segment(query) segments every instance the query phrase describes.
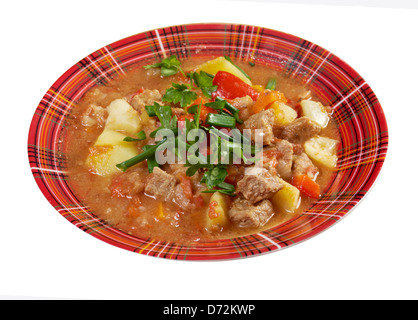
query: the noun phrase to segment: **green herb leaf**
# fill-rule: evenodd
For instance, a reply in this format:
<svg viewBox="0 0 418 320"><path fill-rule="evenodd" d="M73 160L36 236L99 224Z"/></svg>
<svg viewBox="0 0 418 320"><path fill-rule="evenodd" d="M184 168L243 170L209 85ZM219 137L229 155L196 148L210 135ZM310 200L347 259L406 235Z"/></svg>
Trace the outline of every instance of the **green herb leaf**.
<svg viewBox="0 0 418 320"><path fill-rule="evenodd" d="M207 103L204 105L210 107L217 110L221 110L221 111L225 109L235 118L236 122L241 123L243 123L242 119L239 118L239 114L240 110L227 101L219 97L216 97L215 101Z"/></svg>
<svg viewBox="0 0 418 320"><path fill-rule="evenodd" d="M181 107L185 107L189 105L195 100L197 99L197 95L195 92L191 91L187 85L173 83L171 88L168 88L165 93L162 99L166 102L170 102L175 104L180 103Z"/></svg>
<svg viewBox="0 0 418 320"><path fill-rule="evenodd" d="M197 112L197 108L200 106L196 104L196 105L191 106L187 109L187 113L190 114L195 114Z"/></svg>
<svg viewBox="0 0 418 320"><path fill-rule="evenodd" d="M170 106L167 106L159 105L158 102L155 106L155 112L161 123L164 128L170 128L170 123L172 115L172 110Z"/></svg>
<svg viewBox="0 0 418 320"><path fill-rule="evenodd" d="M265 88L271 90L275 90L276 88L276 79L272 78L270 79L269 80Z"/></svg>
<svg viewBox="0 0 418 320"><path fill-rule="evenodd" d="M212 193L219 192L228 195L233 196L235 193L235 189L234 185L224 182L222 182L217 185L216 189L210 189L202 191L200 192L203 193Z"/></svg>
<svg viewBox="0 0 418 320"><path fill-rule="evenodd" d="M149 65L144 66L145 69L156 68L161 68L161 74L164 78L165 77L177 74L180 70L183 74L183 72L180 66L180 62L175 55L171 55L171 56L162 60L161 62Z"/></svg>
<svg viewBox="0 0 418 320"><path fill-rule="evenodd" d="M160 105L156 102L154 102L154 105L150 106L152 105L146 105L145 107L146 113L147 111L148 116L153 117L151 116L156 116L155 110L156 106Z"/></svg>
<svg viewBox="0 0 418 320"><path fill-rule="evenodd" d="M217 166L210 167L204 174L200 182L205 183L209 188L201 193L211 193L218 192L223 193L229 195L234 195L235 191L235 187L231 184L227 183L224 181L228 174L225 165L215 165Z"/></svg>
<svg viewBox="0 0 418 320"><path fill-rule="evenodd" d="M137 141L141 141L146 139L146 134L143 130L141 131L136 134L138 138L133 138L128 136L123 139L123 141L132 142Z"/></svg>
<svg viewBox="0 0 418 320"><path fill-rule="evenodd" d="M209 190L214 188L215 187L219 185L217 184L224 182L224 181L228 174L226 168L223 166L218 165L212 168L209 168L204 174L201 180L201 182L206 183L207 186Z"/></svg>
<svg viewBox="0 0 418 320"><path fill-rule="evenodd" d="M202 92L207 98L211 98L211 94L217 90L217 86L213 86L213 77L207 73L203 71L200 71L200 73L195 72L190 75L190 79L200 88Z"/></svg>

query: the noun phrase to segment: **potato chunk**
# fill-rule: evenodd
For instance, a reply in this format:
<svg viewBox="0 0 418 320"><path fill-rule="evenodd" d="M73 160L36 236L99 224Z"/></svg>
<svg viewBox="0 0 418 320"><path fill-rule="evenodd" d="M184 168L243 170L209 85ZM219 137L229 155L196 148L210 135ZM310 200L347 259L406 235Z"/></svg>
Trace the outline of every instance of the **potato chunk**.
<svg viewBox="0 0 418 320"><path fill-rule="evenodd" d="M105 129L116 131L122 131L128 134L135 134L141 130L141 124L138 112L126 101L122 99L117 99L112 101L107 108L108 116L105 125Z"/></svg>
<svg viewBox="0 0 418 320"><path fill-rule="evenodd" d="M228 220L227 214L228 210L228 200L226 196L219 192L215 192L211 197L209 201L209 204L206 215L206 229L213 231L217 231L221 230L227 224Z"/></svg>
<svg viewBox="0 0 418 320"><path fill-rule="evenodd" d="M251 86L252 84L251 82L237 67L222 56L217 58L216 58L206 62L201 65L197 67L196 71L203 71L208 73L214 75L219 71L223 71L228 72L236 76L242 80L246 83Z"/></svg>
<svg viewBox="0 0 418 320"><path fill-rule="evenodd" d="M324 128L328 125L329 119L329 115L323 105L319 102L314 101L310 100L302 100L301 103L302 111L304 115L317 124L322 128Z"/></svg>
<svg viewBox="0 0 418 320"><path fill-rule="evenodd" d="M327 137L319 136L315 136L305 142L304 147L306 154L313 160L329 168L335 168L337 163L337 148L339 141Z"/></svg>
<svg viewBox="0 0 418 320"><path fill-rule="evenodd" d="M276 101L272 104L270 108L272 108L274 111L275 120L275 124L280 125L286 125L292 122L296 119L298 115L296 111L292 108L284 103Z"/></svg>
<svg viewBox="0 0 418 320"><path fill-rule="evenodd" d="M138 154L138 150L134 144L123 141L125 135L116 131L105 129L98 138L93 146L89 148L89 153L86 160L86 166L96 174L108 176L121 170L115 165L126 160Z"/></svg>
<svg viewBox="0 0 418 320"><path fill-rule="evenodd" d="M297 208L299 204L300 196L300 191L295 187L282 179L280 179L282 184L283 184L283 188L276 192L272 198L271 197L271 201L275 208L281 209L289 213L294 213Z"/></svg>

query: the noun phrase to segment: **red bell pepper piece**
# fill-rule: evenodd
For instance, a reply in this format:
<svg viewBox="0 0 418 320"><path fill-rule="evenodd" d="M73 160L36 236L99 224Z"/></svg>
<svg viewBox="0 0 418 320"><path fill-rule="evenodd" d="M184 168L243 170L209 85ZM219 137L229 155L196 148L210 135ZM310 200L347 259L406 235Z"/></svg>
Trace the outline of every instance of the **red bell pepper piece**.
<svg viewBox="0 0 418 320"><path fill-rule="evenodd" d="M230 73L223 71L218 71L215 76L213 80L213 85L217 85L217 89L213 95L214 97L218 96L224 99L232 99L240 97L243 97L247 95L251 97L254 102L257 98L259 93L249 85L236 76Z"/></svg>

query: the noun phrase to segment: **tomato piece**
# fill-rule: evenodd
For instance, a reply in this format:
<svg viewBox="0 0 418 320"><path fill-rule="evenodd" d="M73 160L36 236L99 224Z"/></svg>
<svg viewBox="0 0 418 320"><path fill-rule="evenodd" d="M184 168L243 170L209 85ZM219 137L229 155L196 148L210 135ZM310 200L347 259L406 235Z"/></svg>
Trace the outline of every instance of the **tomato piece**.
<svg viewBox="0 0 418 320"><path fill-rule="evenodd" d="M216 211L217 205L218 207L218 202L216 201L211 201L208 208L208 215L210 219L214 219L220 216L219 212Z"/></svg>
<svg viewBox="0 0 418 320"><path fill-rule="evenodd" d="M202 196L200 195L196 195L194 198L194 203L197 207L201 208L205 207L205 202Z"/></svg>
<svg viewBox="0 0 418 320"><path fill-rule="evenodd" d="M257 100L259 93L249 85L236 76L230 73L223 71L218 71L215 76L213 80L213 85L217 85L217 89L212 96L216 97L219 96L220 98L227 99L233 99L246 96L250 96L254 101Z"/></svg>
<svg viewBox="0 0 418 320"><path fill-rule="evenodd" d="M194 199L193 198L193 194L191 178L185 175L185 174L181 174L179 178L180 180L180 184L182 188L184 195L190 200Z"/></svg>

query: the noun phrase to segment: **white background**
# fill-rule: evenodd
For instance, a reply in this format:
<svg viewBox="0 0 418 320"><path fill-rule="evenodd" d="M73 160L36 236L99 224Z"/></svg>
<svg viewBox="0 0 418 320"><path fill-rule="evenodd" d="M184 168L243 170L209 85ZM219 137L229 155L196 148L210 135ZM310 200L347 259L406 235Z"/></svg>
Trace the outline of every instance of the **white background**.
<svg viewBox="0 0 418 320"><path fill-rule="evenodd" d="M407 0L404 8L363 7L346 1L342 5L288 4L272 1L103 1L3 1L0 9L1 63L0 80L1 180L0 187L1 213L0 242L0 298L37 299L342 299L418 299L417 214L417 192L418 182L416 154L417 144L417 51L418 11L407 7ZM164 260L137 254L108 245L75 227L54 210L38 189L29 167L27 155L27 138L30 122L37 105L54 81L70 67L89 54L106 45L122 38L152 29L178 24L198 22L224 22L250 24L275 29L296 35L322 46L347 62L369 83L382 104L389 126L389 152L381 174L376 184L355 210L334 226L314 238L287 249L248 259L218 262L188 262Z"/></svg>

